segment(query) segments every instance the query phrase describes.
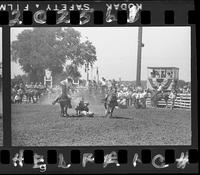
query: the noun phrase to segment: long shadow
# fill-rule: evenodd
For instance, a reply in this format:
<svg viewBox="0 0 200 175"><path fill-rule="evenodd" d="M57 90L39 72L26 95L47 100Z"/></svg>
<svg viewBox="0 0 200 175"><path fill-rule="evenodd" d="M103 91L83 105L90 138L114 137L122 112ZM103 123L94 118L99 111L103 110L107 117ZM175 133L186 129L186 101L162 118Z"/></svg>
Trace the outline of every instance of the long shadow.
<svg viewBox="0 0 200 175"><path fill-rule="evenodd" d="M124 117L112 116L114 117L110 117L110 119L127 119L131 120L133 119L128 117Z"/></svg>
<svg viewBox="0 0 200 175"><path fill-rule="evenodd" d="M95 116L93 117L86 116L74 115L70 115L66 117L62 117L65 118L95 118Z"/></svg>
<svg viewBox="0 0 200 175"><path fill-rule="evenodd" d="M66 117L61 117L64 118L85 118L83 116L75 115L70 115Z"/></svg>
<svg viewBox="0 0 200 175"><path fill-rule="evenodd" d="M104 118L117 119L127 119L131 120L134 118L124 117L112 116L112 117L98 116L100 115L92 117L86 116L74 115L70 115L66 117L61 117L64 118L89 118L94 119L98 117L98 118L101 117L99 118Z"/></svg>

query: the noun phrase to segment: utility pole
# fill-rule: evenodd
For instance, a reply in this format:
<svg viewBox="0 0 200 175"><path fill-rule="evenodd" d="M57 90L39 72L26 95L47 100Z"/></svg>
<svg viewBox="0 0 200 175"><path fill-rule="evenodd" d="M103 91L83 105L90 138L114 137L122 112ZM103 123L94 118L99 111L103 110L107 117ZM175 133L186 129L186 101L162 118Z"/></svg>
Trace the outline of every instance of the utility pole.
<svg viewBox="0 0 200 175"><path fill-rule="evenodd" d="M139 27L138 30L138 44L137 59L137 68L136 72L137 70L136 75L136 86L141 86L141 61L142 47L144 46L142 42L142 27Z"/></svg>

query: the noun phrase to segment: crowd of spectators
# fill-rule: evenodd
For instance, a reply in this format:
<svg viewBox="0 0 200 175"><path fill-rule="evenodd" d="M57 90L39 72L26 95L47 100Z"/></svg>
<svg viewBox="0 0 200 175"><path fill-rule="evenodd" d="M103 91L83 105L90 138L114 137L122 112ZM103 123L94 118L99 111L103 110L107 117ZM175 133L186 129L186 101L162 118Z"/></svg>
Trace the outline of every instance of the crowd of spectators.
<svg viewBox="0 0 200 175"><path fill-rule="evenodd" d="M112 80L108 80L103 77L102 78L98 83L95 81L89 81L88 86L90 92L99 93L106 95L109 91L109 90L113 85L115 86L117 95L119 100L121 100L121 103L126 104L129 106L133 105L133 100L136 96L136 98L141 98L145 96L149 96L149 94L147 92L147 88L137 87L136 86L133 81L128 83L128 82ZM187 84L182 87L177 87L177 91L178 93L189 94L191 93L190 86L191 85ZM157 91L162 91L161 84L159 87L158 85Z"/></svg>

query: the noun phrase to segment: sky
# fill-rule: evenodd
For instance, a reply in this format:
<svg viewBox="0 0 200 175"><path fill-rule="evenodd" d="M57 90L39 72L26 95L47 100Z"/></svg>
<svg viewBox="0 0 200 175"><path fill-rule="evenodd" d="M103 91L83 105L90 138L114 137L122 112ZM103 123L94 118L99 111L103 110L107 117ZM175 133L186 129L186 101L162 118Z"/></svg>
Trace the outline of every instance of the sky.
<svg viewBox="0 0 200 175"><path fill-rule="evenodd" d="M136 79L137 51L138 31L138 27L77 27L73 29L80 31L83 38L87 37L93 44L96 48L97 61L94 67L98 67L100 77L104 77L107 79L114 79L118 80L120 78L123 80L127 80L131 81ZM190 27L143 27L142 41L144 45L142 49L141 79L146 81L147 77L147 66L154 66L179 67L179 79L187 81L191 81L191 68L190 64L191 60L191 31ZM11 42L17 39L17 35L25 29L32 29L30 28L11 28ZM23 73L20 68L18 64L11 62L11 76ZM82 69L81 71L83 79L87 76Z"/></svg>

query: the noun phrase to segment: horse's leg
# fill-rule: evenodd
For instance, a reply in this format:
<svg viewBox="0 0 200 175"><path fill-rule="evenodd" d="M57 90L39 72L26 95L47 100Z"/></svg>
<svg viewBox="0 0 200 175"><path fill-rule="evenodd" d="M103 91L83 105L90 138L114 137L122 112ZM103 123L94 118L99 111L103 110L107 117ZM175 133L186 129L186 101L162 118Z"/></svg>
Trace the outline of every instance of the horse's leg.
<svg viewBox="0 0 200 175"><path fill-rule="evenodd" d="M26 102L27 104L27 95L25 93Z"/></svg>
<svg viewBox="0 0 200 175"><path fill-rule="evenodd" d="M32 103L32 95L30 93L29 98L29 103Z"/></svg>
<svg viewBox="0 0 200 175"><path fill-rule="evenodd" d="M61 112L60 116L63 117L64 117L64 108L60 103Z"/></svg>
<svg viewBox="0 0 200 175"><path fill-rule="evenodd" d="M174 97L172 100L171 109L172 110L173 110L175 101Z"/></svg>
<svg viewBox="0 0 200 175"><path fill-rule="evenodd" d="M37 96L33 95L32 97L33 99L33 103L37 103L37 98L33 98Z"/></svg>
<svg viewBox="0 0 200 175"><path fill-rule="evenodd" d="M105 117L107 117L108 113L108 109L105 109Z"/></svg>
<svg viewBox="0 0 200 175"><path fill-rule="evenodd" d="M35 100L34 102L34 96L32 95L31 94L31 98L34 104Z"/></svg>
<svg viewBox="0 0 200 175"><path fill-rule="evenodd" d="M28 94L27 95L27 103L31 102L30 101L30 98Z"/></svg>
<svg viewBox="0 0 200 175"><path fill-rule="evenodd" d="M110 112L110 107L107 107L105 110L105 116L106 118L109 114Z"/></svg>
<svg viewBox="0 0 200 175"><path fill-rule="evenodd" d="M168 102L169 98L166 96L165 98L166 108L168 108Z"/></svg>
<svg viewBox="0 0 200 175"><path fill-rule="evenodd" d="M31 103L32 99L30 94L29 97L29 103Z"/></svg>
<svg viewBox="0 0 200 175"><path fill-rule="evenodd" d="M107 117L108 113L108 108L106 104L107 103L104 103L105 111L105 117Z"/></svg>
<svg viewBox="0 0 200 175"><path fill-rule="evenodd" d="M68 106L65 106L65 114L67 118L69 116L67 110L68 110Z"/></svg>
<svg viewBox="0 0 200 175"><path fill-rule="evenodd" d="M23 97L24 96L20 95L20 105L22 103Z"/></svg>
<svg viewBox="0 0 200 175"><path fill-rule="evenodd" d="M168 101L169 100L165 99L166 107L164 108L168 108Z"/></svg>
<svg viewBox="0 0 200 175"><path fill-rule="evenodd" d="M115 106L111 108L110 117L112 117L115 107Z"/></svg>

